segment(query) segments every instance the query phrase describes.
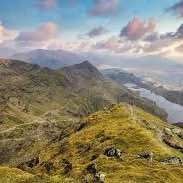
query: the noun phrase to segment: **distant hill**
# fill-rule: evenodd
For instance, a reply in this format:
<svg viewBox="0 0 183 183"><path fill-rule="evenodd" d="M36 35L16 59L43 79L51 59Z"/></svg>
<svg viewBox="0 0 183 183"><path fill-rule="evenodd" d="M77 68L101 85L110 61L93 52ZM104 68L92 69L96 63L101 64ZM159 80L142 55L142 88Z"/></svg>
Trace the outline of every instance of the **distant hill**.
<svg viewBox="0 0 183 183"><path fill-rule="evenodd" d="M33 64L37 64L44 67L54 68L59 68L80 63L84 60L84 58L76 53L63 50L51 50L37 49L39 50L34 50L29 52L21 53L14 54L14 55L10 57L13 59L24 61Z"/></svg>

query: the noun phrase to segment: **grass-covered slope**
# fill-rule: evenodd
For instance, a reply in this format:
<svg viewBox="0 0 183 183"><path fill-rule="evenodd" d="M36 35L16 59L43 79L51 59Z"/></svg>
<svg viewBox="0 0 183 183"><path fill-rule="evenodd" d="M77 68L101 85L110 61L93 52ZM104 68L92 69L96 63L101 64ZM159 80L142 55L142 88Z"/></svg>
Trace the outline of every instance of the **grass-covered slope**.
<svg viewBox="0 0 183 183"><path fill-rule="evenodd" d="M40 151L39 155L42 162L49 162L53 163L53 169L48 173L52 176L59 174L64 180L64 177L73 180L73 182L80 182L85 175L84 170L88 164L95 163L97 166L97 170L106 174L106 183L146 182L152 183L159 182L165 183L170 182L181 182L183 177L183 167L176 165L166 165L161 163L162 159L172 155L183 157L182 153L182 149L177 150L176 148L171 147L167 144L163 140L167 130L168 130L172 137L172 143L176 142L180 145L183 144L183 140L174 132L176 131L183 132L180 129L170 125L150 114L145 112L139 108L124 103L104 110L100 112L95 113L84 119L86 124L83 128L60 141L55 142L46 148ZM120 149L123 153L124 159L121 161L115 158L107 157L103 155L103 148L110 146ZM153 163L149 163L146 159L138 159L133 156L137 153L145 151L153 152L154 156L154 160ZM72 163L73 170L68 174L64 175L64 168L61 162L63 158ZM38 173L45 172L44 165L38 165L31 170L31 172Z"/></svg>
<svg viewBox="0 0 183 183"><path fill-rule="evenodd" d="M106 176L105 182L108 183L124 183L128 182L137 183L143 182L150 183L155 182L169 183L173 182L178 183L182 181L183 173L183 167L179 165L166 165L161 163L161 160L172 155L183 157L182 152L182 148L183 141L178 134L183 133L183 131L177 127L168 124L156 117L150 114L145 112L141 109L126 103L122 103L105 109L82 119L73 132L60 139L56 139L42 148L35 154L30 157L29 161L25 161L15 166L23 170L16 169L12 169L4 167L0 168L0 176L5 183L8 180L12 180L12 183L17 182L69 182L77 183L82 182L87 174L85 170L88 165L95 162L98 171L104 173ZM103 149L110 146L117 148L121 150L123 154L123 159L122 161L114 157L108 157L103 154ZM137 159L134 155L139 152L143 152L148 151L153 152L154 156L154 160L151 164L145 159ZM72 168L66 174L65 169L65 165L61 162L65 159L72 164ZM40 161L33 165L29 163L38 157ZM169 144L164 141L169 134L171 136ZM172 144L178 144L174 148ZM20 153L24 153L24 149L22 149ZM40 147L38 143L36 147Z"/></svg>
<svg viewBox="0 0 183 183"><path fill-rule="evenodd" d="M48 69L18 61L10 60L0 60L0 166L0 181L9 182L78 182L86 175L83 171L93 156L98 158L93 161L98 165L98 170L103 171L106 175L106 182L116 182L123 181L122 176L126 182L128 179L127 174L132 177L128 180L137 181L147 176L147 180L152 178L148 171L164 170L165 174L175 168L171 166L163 166L158 162L149 166L146 161L137 160L133 158L133 153L144 150L150 150L157 154L156 160L166 155L176 154L181 156L180 152L173 148L174 143L182 151L180 144L182 141L175 133L171 138L168 136L165 144L161 138L164 134L163 129L168 125L164 122L150 114L153 113L162 118L166 118L166 113L161 109L156 106L150 101L143 99L112 81L107 79L93 66L87 61L80 64L56 70ZM112 145L124 151L125 155L125 160L121 163L114 158L107 158L102 155L103 148L109 145ZM67 175L64 173L63 158L72 163L73 170ZM97 113L93 113L121 101L126 103ZM173 180L173 176L179 181L179 175L173 172L168 179ZM178 167L176 170L182 173L182 169ZM140 170L133 174L139 165ZM128 104L141 107L140 108L132 107ZM158 178L159 174L158 172L154 179ZM91 113L91 116L84 118ZM142 109L149 112L145 113Z"/></svg>

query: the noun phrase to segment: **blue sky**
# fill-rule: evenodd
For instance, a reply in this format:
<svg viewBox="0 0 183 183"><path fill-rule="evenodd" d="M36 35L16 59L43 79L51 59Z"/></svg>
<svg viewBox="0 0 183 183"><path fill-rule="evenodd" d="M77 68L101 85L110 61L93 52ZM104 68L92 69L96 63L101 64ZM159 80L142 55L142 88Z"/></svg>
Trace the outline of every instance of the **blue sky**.
<svg viewBox="0 0 183 183"><path fill-rule="evenodd" d="M175 3L175 0L127 0L119 0L118 7L116 14L107 16L91 16L87 13L93 4L93 0L75 0L77 2L72 2L73 0L57 0L57 7L49 8L40 8L35 5L40 1L38 0L1 0L0 13L0 18L4 25L5 25L9 28L18 29L22 30L25 29L33 28L39 24L49 21L52 21L57 23L61 26L64 31L72 31L73 29L84 33L89 29L95 26L100 25L108 25L111 30L120 31L115 29L121 28L131 17L135 16L139 16L144 18L153 17L160 17L167 18L171 22L176 24L176 17L164 12L165 8L166 8ZM173 29L172 27L169 28Z"/></svg>
<svg viewBox="0 0 183 183"><path fill-rule="evenodd" d="M33 43L38 36L38 41L49 41L52 39L52 46L53 44L53 38L58 39L62 42L62 49L68 41L70 45L77 45L84 44L84 41L90 42L90 47L101 47L102 43L103 42L97 43L97 41L101 41L105 42L104 38L112 44L117 44L114 42L123 42L126 40L131 46L138 43L138 48L145 45L141 39L147 35L145 34L155 34L151 37L158 33L161 38L161 34L171 32L177 33L176 32L182 22L182 16L178 14L182 7L181 0L1 0L0 11L0 19L2 23L2 27L7 31L5 38L1 40L1 46L7 45L7 40L11 40L6 36L11 32L10 36L14 35L15 43L8 43L8 45L20 46L21 45L30 45L30 41L33 36ZM122 30L136 28L136 23L138 27L136 31L140 31L137 36L139 39L129 38L128 33L122 35L120 40L116 40ZM49 22L54 23L57 27L53 28L55 30L50 30L52 35L46 37L46 33L45 29L52 29L53 24L45 25ZM147 25L149 20L149 24L153 23L152 18L156 20L155 26ZM94 36L87 37L86 35L91 35L94 31ZM29 44L26 44L26 38L28 37ZM41 34L45 34L45 40ZM21 44L17 44L17 42L21 40ZM148 30L146 30L146 26L149 26ZM140 26L144 26L141 30ZM57 34L57 38L53 37ZM124 41L123 37L127 37ZM13 31L16 32L16 37ZM110 38L115 35L115 38ZM168 7L171 9L167 11ZM176 8L173 6L178 5ZM43 33L41 29L44 29ZM129 25L131 20L131 25Z"/></svg>

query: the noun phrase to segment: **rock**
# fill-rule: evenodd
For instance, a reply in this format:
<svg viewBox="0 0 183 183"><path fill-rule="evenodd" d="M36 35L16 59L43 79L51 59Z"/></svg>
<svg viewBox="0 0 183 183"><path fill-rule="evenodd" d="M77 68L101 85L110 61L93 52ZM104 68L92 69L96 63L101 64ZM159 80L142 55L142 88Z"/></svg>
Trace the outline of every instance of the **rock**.
<svg viewBox="0 0 183 183"><path fill-rule="evenodd" d="M91 163L93 164L89 164L86 168L86 171L91 174L95 175L97 172L97 165L95 163Z"/></svg>
<svg viewBox="0 0 183 183"><path fill-rule="evenodd" d="M135 156L135 157L140 158L148 159L150 163L151 162L153 161L153 156L154 156L152 152L139 152L141 153L137 153Z"/></svg>
<svg viewBox="0 0 183 183"><path fill-rule="evenodd" d="M94 177L95 182L98 183L104 183L105 179L105 177L106 175L102 173L97 173Z"/></svg>
<svg viewBox="0 0 183 183"><path fill-rule="evenodd" d="M178 141L177 141L173 135L165 133L162 137L162 139L167 145L171 147L182 151L183 149L183 144L182 144Z"/></svg>
<svg viewBox="0 0 183 183"><path fill-rule="evenodd" d="M105 155L109 157L115 157L121 159L122 159L122 154L121 150L117 149L113 147L108 147L103 150L103 155Z"/></svg>
<svg viewBox="0 0 183 183"><path fill-rule="evenodd" d="M105 174L101 173L96 173L95 175L91 174L88 174L86 175L84 180L86 180L83 182L88 183L104 183L105 179Z"/></svg>
<svg viewBox="0 0 183 183"><path fill-rule="evenodd" d="M172 132L175 134L177 134L181 133L181 130L176 128L174 128L173 130L172 128Z"/></svg>
<svg viewBox="0 0 183 183"><path fill-rule="evenodd" d="M168 157L162 160L162 163L167 164L180 165L182 166L183 164L183 159L181 159L181 158L174 155L169 157Z"/></svg>
<svg viewBox="0 0 183 183"><path fill-rule="evenodd" d="M171 129L167 128L166 128L163 130L165 134L171 134L172 133Z"/></svg>
<svg viewBox="0 0 183 183"><path fill-rule="evenodd" d="M66 159L62 159L62 165L64 168L64 173L67 174L71 172L72 170L72 163L70 162Z"/></svg>

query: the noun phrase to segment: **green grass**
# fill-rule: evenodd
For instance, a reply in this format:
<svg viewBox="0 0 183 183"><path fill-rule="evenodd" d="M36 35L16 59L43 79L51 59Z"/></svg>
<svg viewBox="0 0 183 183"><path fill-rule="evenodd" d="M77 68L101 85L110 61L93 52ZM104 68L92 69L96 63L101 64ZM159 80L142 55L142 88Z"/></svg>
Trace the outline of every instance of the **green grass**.
<svg viewBox="0 0 183 183"><path fill-rule="evenodd" d="M183 167L170 165L164 165L160 163L160 160L165 157L172 155L183 157L182 153L164 144L159 137L158 130L157 129L162 130L167 127L172 128L172 126L165 123L165 122L150 114L145 112L139 108L133 107L134 112L140 121L146 119L155 129L148 129L147 124L141 124L137 121L131 118L131 115L128 104L120 104L111 109L95 113L86 118L87 123L87 127L78 132L75 133L64 140L68 142L68 148L62 153L55 156L58 152L61 142L54 143L39 153L43 161L52 159L56 167L60 167L59 163L62 158L66 158L73 163L73 170L71 177L77 181L81 178L84 168L91 162L90 158L92 154L98 154L99 156L94 162L98 165L98 170L106 174L106 183L137 182L148 182L146 183L155 182L176 182L178 183L182 181ZM113 158L109 158L102 155L102 151L107 146L113 146L122 150L124 154L124 160L120 161ZM147 160L134 159L134 154L142 151L150 151L154 153L154 161L151 165ZM91 144L91 148L85 152L81 153L78 152L78 143L87 144ZM102 131L106 136L110 137L110 139L102 143L97 136ZM59 168L52 173L53 175L62 174L61 168ZM35 169L36 172L41 170Z"/></svg>

